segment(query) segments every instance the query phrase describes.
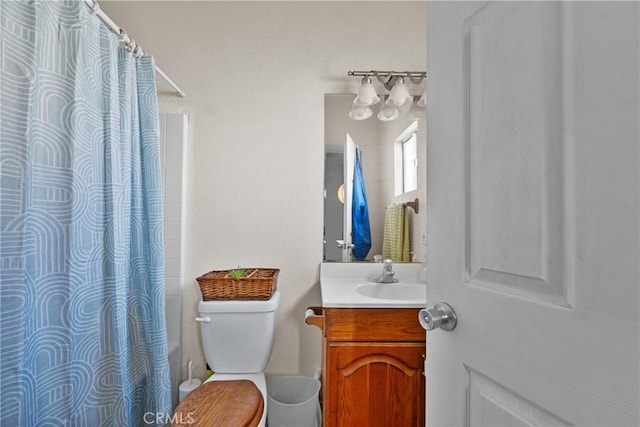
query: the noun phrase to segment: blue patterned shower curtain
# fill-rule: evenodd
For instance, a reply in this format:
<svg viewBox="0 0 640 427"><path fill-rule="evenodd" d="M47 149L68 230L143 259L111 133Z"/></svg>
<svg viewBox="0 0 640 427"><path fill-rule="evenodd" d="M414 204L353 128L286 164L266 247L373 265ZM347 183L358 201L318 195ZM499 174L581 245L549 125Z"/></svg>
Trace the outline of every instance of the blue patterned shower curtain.
<svg viewBox="0 0 640 427"><path fill-rule="evenodd" d="M0 426L139 426L153 424L171 410L164 299L163 207L159 147L157 100L152 57L135 58L128 52L119 48L119 41L81 1L0 1L0 278Z"/></svg>

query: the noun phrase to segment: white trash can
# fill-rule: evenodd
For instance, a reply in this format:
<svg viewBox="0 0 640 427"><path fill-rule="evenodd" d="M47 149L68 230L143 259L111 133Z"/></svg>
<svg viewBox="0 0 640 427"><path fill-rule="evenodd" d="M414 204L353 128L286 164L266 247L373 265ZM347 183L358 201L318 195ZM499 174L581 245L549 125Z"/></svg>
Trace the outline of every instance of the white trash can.
<svg viewBox="0 0 640 427"><path fill-rule="evenodd" d="M301 376L276 376L267 378L267 427L321 427L321 412L318 398L320 387L320 381L316 378Z"/></svg>

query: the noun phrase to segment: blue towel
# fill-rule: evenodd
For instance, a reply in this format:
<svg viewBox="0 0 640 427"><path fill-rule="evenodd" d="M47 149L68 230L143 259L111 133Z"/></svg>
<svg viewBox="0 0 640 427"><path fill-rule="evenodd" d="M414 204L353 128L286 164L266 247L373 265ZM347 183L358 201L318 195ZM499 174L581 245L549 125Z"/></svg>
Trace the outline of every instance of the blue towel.
<svg viewBox="0 0 640 427"><path fill-rule="evenodd" d="M359 154L359 150L356 149L356 154L353 187L352 210L352 242L354 246L352 250L355 260L361 261L365 259L371 247L371 237L369 216L366 191Z"/></svg>

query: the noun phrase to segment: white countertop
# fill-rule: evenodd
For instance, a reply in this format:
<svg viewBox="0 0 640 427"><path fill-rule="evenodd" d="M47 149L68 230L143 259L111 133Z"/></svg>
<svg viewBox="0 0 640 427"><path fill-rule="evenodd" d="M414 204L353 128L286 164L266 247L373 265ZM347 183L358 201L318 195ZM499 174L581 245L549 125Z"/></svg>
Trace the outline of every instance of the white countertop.
<svg viewBox="0 0 640 427"><path fill-rule="evenodd" d="M356 291L357 286L366 283L373 283L374 279L382 273L382 264L378 263L321 263L320 279L323 307L378 308L424 308L426 304L426 284L418 282L421 264L417 263L406 263L394 264L395 278L399 279L400 284L407 284L424 286L424 298L419 300L415 299L384 299L365 296ZM388 283L380 286L394 287L397 283Z"/></svg>

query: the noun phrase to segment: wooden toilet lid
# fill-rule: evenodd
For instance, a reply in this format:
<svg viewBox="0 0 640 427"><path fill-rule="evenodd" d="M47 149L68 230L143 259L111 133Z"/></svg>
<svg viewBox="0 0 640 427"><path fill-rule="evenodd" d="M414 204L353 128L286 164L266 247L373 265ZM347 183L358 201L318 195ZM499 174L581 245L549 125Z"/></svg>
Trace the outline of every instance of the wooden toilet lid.
<svg viewBox="0 0 640 427"><path fill-rule="evenodd" d="M258 427L264 410L264 401L261 393L254 383L248 380L232 380L228 381L212 381L206 382L187 395L178 406L174 414L172 426L182 426L187 423L193 426Z"/></svg>

